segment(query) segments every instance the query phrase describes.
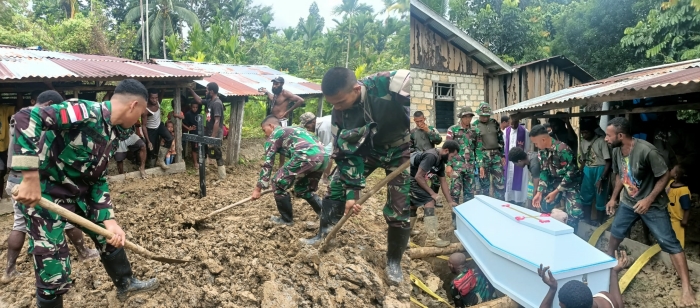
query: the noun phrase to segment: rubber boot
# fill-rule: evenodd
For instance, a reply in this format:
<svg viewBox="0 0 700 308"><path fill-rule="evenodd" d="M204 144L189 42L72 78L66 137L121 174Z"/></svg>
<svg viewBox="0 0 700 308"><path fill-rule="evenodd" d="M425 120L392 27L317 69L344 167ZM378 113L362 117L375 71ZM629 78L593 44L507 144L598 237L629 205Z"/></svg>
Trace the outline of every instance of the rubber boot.
<svg viewBox="0 0 700 308"><path fill-rule="evenodd" d="M415 217L410 217L410 224L411 232L411 236L414 236L420 234L420 231L415 229L415 225L417 220L417 216L413 216Z"/></svg>
<svg viewBox="0 0 700 308"><path fill-rule="evenodd" d="M62 294L53 296L53 299L46 299L39 295L38 289L36 299L38 308L63 308L63 299Z"/></svg>
<svg viewBox="0 0 700 308"><path fill-rule="evenodd" d="M386 270L387 278L390 284L399 285L403 280L403 275L401 267L401 259L407 247L411 230L407 228L390 227L388 228L387 245L387 265Z"/></svg>
<svg viewBox="0 0 700 308"><path fill-rule="evenodd" d="M309 198L305 200L311 205L311 206L315 213L320 216L322 207L322 201L318 195L314 194Z"/></svg>
<svg viewBox="0 0 700 308"><path fill-rule="evenodd" d="M169 151L169 148L161 147L159 151L157 160L157 164L161 169L166 170L170 168L164 161L168 151Z"/></svg>
<svg viewBox="0 0 700 308"><path fill-rule="evenodd" d="M341 219L344 214L344 202L342 201L332 200L327 197L323 199L321 207L320 222L319 230L317 235L309 239L299 239L303 244L310 245L314 245L325 238L335 224Z"/></svg>
<svg viewBox="0 0 700 308"><path fill-rule="evenodd" d="M427 237L425 243L425 247L444 247L448 246L451 242L440 239L437 234L438 232L438 222L437 217L433 215L428 217L427 214L424 218L424 225L427 233Z"/></svg>
<svg viewBox="0 0 700 308"><path fill-rule="evenodd" d="M218 166L218 176L220 180L224 180L226 177L226 167L222 165L223 166Z"/></svg>
<svg viewBox="0 0 700 308"><path fill-rule="evenodd" d="M159 284L156 278L145 281L141 281L135 278L124 248L119 248L109 255L101 254L101 261L107 273L110 277L117 289L117 299L123 302L131 295L138 293L152 290L157 288Z"/></svg>
<svg viewBox="0 0 700 308"><path fill-rule="evenodd" d="M275 224L292 225L293 223L293 209L290 195L286 194L285 196L279 197L275 196L276 205L280 215L279 217L275 216L272 216L271 219Z"/></svg>

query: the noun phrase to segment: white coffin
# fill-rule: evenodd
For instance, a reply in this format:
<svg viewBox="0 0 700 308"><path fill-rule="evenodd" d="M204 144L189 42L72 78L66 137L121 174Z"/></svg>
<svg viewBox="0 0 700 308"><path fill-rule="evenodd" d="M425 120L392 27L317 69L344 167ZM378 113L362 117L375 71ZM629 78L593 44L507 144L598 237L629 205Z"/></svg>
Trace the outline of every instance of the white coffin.
<svg viewBox="0 0 700 308"><path fill-rule="evenodd" d="M529 308L539 307L549 288L543 283L537 272L540 265L549 266L560 287L570 280L586 281L593 294L609 290L610 271L618 262L574 234L573 228L550 217L525 208L483 195L477 195L474 199L458 206L453 209L456 214L456 235L467 251L495 288L502 292L523 306ZM553 307L560 307L556 296Z"/></svg>

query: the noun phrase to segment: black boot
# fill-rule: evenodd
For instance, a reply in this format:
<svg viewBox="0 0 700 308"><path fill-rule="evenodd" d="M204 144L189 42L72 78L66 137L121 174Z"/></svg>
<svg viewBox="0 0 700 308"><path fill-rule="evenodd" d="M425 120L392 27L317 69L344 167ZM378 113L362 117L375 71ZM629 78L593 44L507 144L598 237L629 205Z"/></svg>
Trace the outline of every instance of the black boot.
<svg viewBox="0 0 700 308"><path fill-rule="evenodd" d="M128 296L137 293L153 290L159 286L158 280L154 278L147 281L140 281L133 276L133 273L124 248L119 248L109 255L101 254L101 261L107 273L110 277L117 289L117 298L121 301L126 300Z"/></svg>
<svg viewBox="0 0 700 308"><path fill-rule="evenodd" d="M323 199L320 217L320 222L319 231L317 235L312 238L308 239L300 239L303 244L310 245L314 245L323 239L329 233L333 226L341 219L344 214L344 202L340 201L332 200L327 197Z"/></svg>
<svg viewBox="0 0 700 308"><path fill-rule="evenodd" d="M274 216L270 217L272 221L277 224L292 225L293 223L293 210L291 198L289 194L284 195L286 196L280 197L275 197L277 208L280 214L280 217Z"/></svg>
<svg viewBox="0 0 700 308"><path fill-rule="evenodd" d="M305 200L310 204L314 211L317 215L320 215L321 211L322 201L318 195L314 194L308 199Z"/></svg>
<svg viewBox="0 0 700 308"><path fill-rule="evenodd" d="M399 228L390 226L388 229L387 258L387 263L386 272L389 283L397 285L403 281L403 276L401 266L402 257L407 247L410 236L411 228Z"/></svg>
<svg viewBox="0 0 700 308"><path fill-rule="evenodd" d="M53 296L53 299L46 299L40 295L39 294L38 289L36 298L37 302L37 307L40 308L63 308L63 301L62 294Z"/></svg>

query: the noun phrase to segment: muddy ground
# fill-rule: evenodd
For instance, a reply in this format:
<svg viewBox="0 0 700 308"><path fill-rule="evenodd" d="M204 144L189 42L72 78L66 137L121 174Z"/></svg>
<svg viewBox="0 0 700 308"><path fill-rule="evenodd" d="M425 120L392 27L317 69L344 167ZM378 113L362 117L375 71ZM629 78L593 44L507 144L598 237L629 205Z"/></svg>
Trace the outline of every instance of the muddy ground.
<svg viewBox="0 0 700 308"><path fill-rule="evenodd" d="M675 302L680 296L680 281L672 268L668 268L660 261L651 261L643 268L629 286L623 295L624 302L626 307L650 308L671 307L677 307ZM456 276L451 274L447 265L447 261L436 258L411 260L411 271L440 296L452 304L449 294L449 282ZM451 223L451 211L450 207L436 208L436 214L439 218L440 232L440 237L455 243L459 242L454 235ZM441 308L446 306L424 292L416 286L412 286L411 296L415 298L424 305L431 308ZM686 250L690 261L700 262L700 243L686 240ZM694 239L700 239L700 232L697 232L700 224L689 227L687 238ZM637 224L632 230L632 239L642 242L641 224ZM421 234L412 237L410 241L422 247L425 240L425 235L422 231ZM700 221L700 209L694 205L690 221ZM700 281L694 279L690 282L700 297ZM422 209L419 209L419 219L417 223L419 230L423 231ZM601 238L597 247L602 250L607 249L607 240ZM475 262L470 262L470 266L476 266ZM595 293L600 290L591 290ZM620 274L621 278L625 271Z"/></svg>
<svg viewBox="0 0 700 308"><path fill-rule="evenodd" d="M188 265L170 265L146 259L134 253L128 255L138 278L158 277L161 285L159 290L133 296L122 304L116 299L114 286L98 261L73 262L72 277L76 285L63 299L67 307L399 307L408 307L410 289L408 257L404 258L403 265L405 280L400 286L388 286L385 276L386 226L381 212L387 190L381 190L377 196L369 199L360 215L349 220L337 237L329 252L319 257L315 249L304 247L298 239L311 237L316 234L319 219L303 199L294 199L295 221L294 226L275 226L269 218L277 213L273 197L268 194L257 201L242 205L208 221L203 229L185 228L183 223L250 196L259 171L262 144L260 140L243 140L242 153L246 163L227 169L228 179L219 181L213 168L207 170L207 197L198 199L198 177L191 168L185 173L141 181L127 181L110 185L118 221L130 240L167 257L193 260ZM23 252L18 261L18 268L24 275L0 289L0 306L33 307L35 293L32 260ZM6 255L5 233L12 225L12 215L3 215L0 219L3 241L0 245L0 259L4 266ZM368 181L368 187L382 179L377 171ZM128 171L136 170L127 162ZM69 244L72 255L76 250Z"/></svg>

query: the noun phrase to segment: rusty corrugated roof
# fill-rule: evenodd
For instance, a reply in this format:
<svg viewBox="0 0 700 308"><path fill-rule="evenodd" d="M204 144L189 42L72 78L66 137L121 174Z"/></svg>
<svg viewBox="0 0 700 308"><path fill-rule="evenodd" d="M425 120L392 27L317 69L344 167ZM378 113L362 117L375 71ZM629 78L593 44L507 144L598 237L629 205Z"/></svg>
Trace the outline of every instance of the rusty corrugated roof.
<svg viewBox="0 0 700 308"><path fill-rule="evenodd" d="M697 92L700 84L700 59L686 61L641 69L621 74L604 79L569 88L554 92L494 111L494 113L563 108L582 105L586 103L596 103L616 100L616 95L621 93L634 91L636 98L652 97ZM658 88L667 90L658 92ZM691 84L695 87L686 87ZM556 106L544 106L546 105L558 105Z"/></svg>
<svg viewBox="0 0 700 308"><path fill-rule="evenodd" d="M204 86L210 82L215 82L219 87L220 94L227 96L251 96L264 95L256 90L262 87L270 90L272 85L271 80L277 77L281 77L285 79L284 88L294 94L299 95L322 94L320 85L273 69L267 66L261 65L241 65L201 63L155 59L151 59L151 61L161 66L172 68L184 69L213 75L196 82Z"/></svg>
<svg viewBox="0 0 700 308"><path fill-rule="evenodd" d="M32 78L57 79L66 78L82 80L133 78L140 79L171 79L175 78L188 79L199 79L212 75L204 73L174 68L165 67L153 64L115 57L94 55L76 54L57 52L4 47L0 45L0 80L19 80Z"/></svg>

